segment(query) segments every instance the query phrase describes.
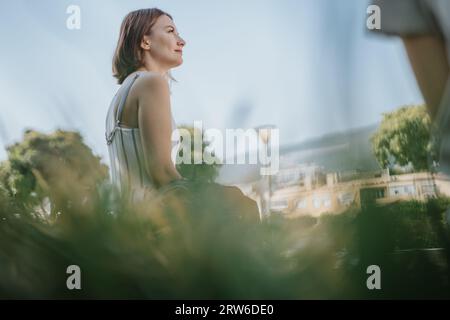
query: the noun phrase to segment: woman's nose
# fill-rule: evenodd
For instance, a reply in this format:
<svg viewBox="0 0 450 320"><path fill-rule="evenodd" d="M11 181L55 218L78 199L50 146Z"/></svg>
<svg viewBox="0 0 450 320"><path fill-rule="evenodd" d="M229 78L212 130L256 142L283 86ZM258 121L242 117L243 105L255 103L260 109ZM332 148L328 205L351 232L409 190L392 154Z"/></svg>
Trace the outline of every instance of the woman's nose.
<svg viewBox="0 0 450 320"><path fill-rule="evenodd" d="M179 38L177 42L177 43L179 46L184 47L186 44L185 40L179 36L178 38Z"/></svg>

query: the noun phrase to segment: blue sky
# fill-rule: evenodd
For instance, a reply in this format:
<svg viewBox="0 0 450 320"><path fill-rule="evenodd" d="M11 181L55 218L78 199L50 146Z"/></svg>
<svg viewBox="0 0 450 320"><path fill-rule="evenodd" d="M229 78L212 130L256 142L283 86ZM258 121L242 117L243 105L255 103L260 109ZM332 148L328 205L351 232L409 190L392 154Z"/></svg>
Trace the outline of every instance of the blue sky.
<svg viewBox="0 0 450 320"><path fill-rule="evenodd" d="M37 1L27 0L19 1L5 0L0 3L0 31L2 58L0 62L0 86L2 94L0 106L0 147L21 140L24 129L31 128L49 132L57 128L80 130L87 144L108 163L107 150L104 138L105 115L110 102L118 87L111 73L111 60L122 18L131 10L156 6L170 13L187 44L184 51L184 64L172 72L178 82L172 86L172 107L175 120L180 124L192 124L194 120L202 120L205 128L248 128L269 123L279 127L281 144L299 142L311 137L375 123L381 119L381 114L405 104L422 103L421 97L401 43L398 39L366 34L365 25L367 2L363 0L281 0L212 1L202 0L129 1L109 0L84 1L44 0ZM81 6L81 30L66 29L66 8L72 4ZM0 159L7 157L4 148L0 148Z"/></svg>

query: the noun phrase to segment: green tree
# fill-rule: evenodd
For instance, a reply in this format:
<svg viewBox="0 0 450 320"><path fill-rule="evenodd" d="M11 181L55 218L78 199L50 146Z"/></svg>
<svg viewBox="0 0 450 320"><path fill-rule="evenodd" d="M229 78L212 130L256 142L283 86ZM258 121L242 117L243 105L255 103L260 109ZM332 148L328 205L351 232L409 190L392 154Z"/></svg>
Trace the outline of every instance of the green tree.
<svg viewBox="0 0 450 320"><path fill-rule="evenodd" d="M427 170L428 166L428 155L432 160L436 159L435 145L431 141L431 121L424 105L418 106L404 106L392 112L383 114L383 119L377 131L371 138L372 148L375 156L380 165L384 168L391 167L395 165L404 166L411 165L415 171Z"/></svg>
<svg viewBox="0 0 450 320"><path fill-rule="evenodd" d="M108 177L108 167L100 162L100 158L94 155L92 151L83 141L81 135L77 132L58 130L50 134L46 134L31 130L27 130L22 141L7 147L8 160L4 161L0 164L0 182L2 193L13 199L13 202L22 208L31 211L37 206L41 206L45 198L50 200L52 213L62 210L68 206L76 206L83 202L87 194L92 193L98 185ZM68 203L61 199L69 199L76 203Z"/></svg>
<svg viewBox="0 0 450 320"><path fill-rule="evenodd" d="M215 154L209 150L210 143L206 138L203 132L196 128L187 126L179 126L178 128L182 132L189 133L189 138L185 139L187 135L181 134L181 142L178 154L177 155L177 159L183 158L183 152L190 149L190 156L189 163L181 163L178 161L177 169L183 177L193 181L202 182L213 182L217 176L220 165L217 158L213 155ZM195 141L201 141L201 150L195 150L194 145ZM206 163L204 157L206 155L211 159L217 159L211 164ZM202 163L200 164L195 164L194 161L196 154L199 159L201 155Z"/></svg>

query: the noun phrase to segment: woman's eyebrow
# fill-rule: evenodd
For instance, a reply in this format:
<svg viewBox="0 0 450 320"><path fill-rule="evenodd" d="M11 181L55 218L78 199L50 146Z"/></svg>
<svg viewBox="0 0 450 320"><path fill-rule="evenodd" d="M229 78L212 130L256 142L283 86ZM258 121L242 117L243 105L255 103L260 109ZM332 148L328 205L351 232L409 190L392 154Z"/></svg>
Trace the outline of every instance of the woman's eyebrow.
<svg viewBox="0 0 450 320"><path fill-rule="evenodd" d="M166 28L170 27L175 29L175 27L171 25L168 25L164 28Z"/></svg>

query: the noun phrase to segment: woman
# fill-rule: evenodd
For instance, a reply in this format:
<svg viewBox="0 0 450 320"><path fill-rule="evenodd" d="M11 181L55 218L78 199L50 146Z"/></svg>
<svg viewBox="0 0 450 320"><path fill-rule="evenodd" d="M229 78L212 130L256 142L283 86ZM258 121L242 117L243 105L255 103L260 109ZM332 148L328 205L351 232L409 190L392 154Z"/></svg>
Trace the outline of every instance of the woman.
<svg viewBox="0 0 450 320"><path fill-rule="evenodd" d="M112 180L121 192L125 193L135 200L143 199L150 193L175 181L182 179L171 159L172 146L171 138L175 125L171 114L169 84L170 70L182 64L182 50L186 43L180 36L171 16L157 8L137 10L129 13L124 19L122 23L118 42L113 59L113 73L121 86L111 102L106 121L106 137L111 163Z"/></svg>
<svg viewBox="0 0 450 320"><path fill-rule="evenodd" d="M258 220L259 216L256 203L243 195L241 191L234 187L226 187L211 183L179 182L183 180L171 159L172 150L174 146L171 142L172 132L175 128L170 109L170 97L168 83L171 69L182 64L182 52L185 42L180 36L170 15L157 8L133 11L127 15L122 24L118 43L113 60L113 72L121 86L112 101L107 115L106 136L111 162L112 180L121 192L135 201L146 199L158 189L169 190L173 187L182 186L182 192L176 195L192 197L202 202L206 199L220 199L219 206L225 212L253 222Z"/></svg>

